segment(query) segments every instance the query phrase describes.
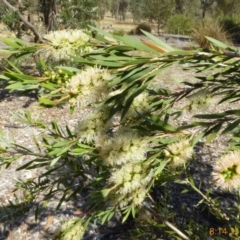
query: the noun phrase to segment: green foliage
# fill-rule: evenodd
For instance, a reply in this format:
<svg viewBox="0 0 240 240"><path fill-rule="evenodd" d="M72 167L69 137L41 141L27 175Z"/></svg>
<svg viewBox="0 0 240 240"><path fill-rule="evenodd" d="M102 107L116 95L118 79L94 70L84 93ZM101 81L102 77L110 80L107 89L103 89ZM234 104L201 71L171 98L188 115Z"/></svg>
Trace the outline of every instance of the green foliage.
<svg viewBox="0 0 240 240"><path fill-rule="evenodd" d="M78 29L86 28L89 24L93 25L100 19L104 16L104 12L108 5L108 2L106 1L91 0L87 1L83 0L63 1L62 0L58 2L61 6L60 20L58 21L62 24L64 24L65 28Z"/></svg>
<svg viewBox="0 0 240 240"><path fill-rule="evenodd" d="M220 15L228 16L232 16L236 14L237 15L240 9L240 2L237 0L217 0L216 3L215 9L214 9L216 17L218 17Z"/></svg>
<svg viewBox="0 0 240 240"><path fill-rule="evenodd" d="M111 33L111 34L120 36L124 36L126 33L124 29L114 29Z"/></svg>
<svg viewBox="0 0 240 240"><path fill-rule="evenodd" d="M129 5L129 9L132 14L134 22L138 23L139 21L140 23L143 17L144 9L144 5L146 1L144 0L131 0Z"/></svg>
<svg viewBox="0 0 240 240"><path fill-rule="evenodd" d="M145 23L140 23L140 25L139 23L135 29L135 34L140 35L141 35L144 33L140 30L143 30L147 32L151 33L151 26L149 24Z"/></svg>
<svg viewBox="0 0 240 240"><path fill-rule="evenodd" d="M30 203L34 203L36 207L36 217L45 204L40 205L36 202L40 192L44 194L40 202L48 202L57 194L61 195L57 210L64 201L69 201L84 192L88 194L83 209L86 219L105 224L118 214L122 223L127 222L132 218L139 224L134 230L141 227L142 221L146 232L136 232L144 238L154 239L156 233L165 239L176 237L186 239L205 239L208 226L206 222L199 227L199 217L204 209L223 225L232 217L234 225L240 226L239 219L233 217L232 212L239 214L238 199L231 210L221 208L220 200L212 196L212 189L201 188L201 183L197 184L191 174L195 152L194 147L200 140L204 140L206 144L221 135L230 135L230 143L234 151L226 154L213 164L213 179L216 186L225 190L238 191L240 183L239 164L240 154L238 137L240 118L240 110L230 108L220 112L205 113L201 111L202 105L212 104L216 110L213 99L217 98L217 104L239 101L239 55L238 50L208 36L206 40L211 48L186 51L175 49L148 32L142 31L150 40L144 41L134 38L108 33L93 27L94 33L82 47L91 47L91 51L68 58L66 62L70 65L73 60L77 67L61 66L51 69L42 61L42 67L45 71L44 76L37 77L26 74L10 63L12 69L5 69L1 77L7 84L7 89L26 92L38 89L40 104L52 107L58 104L68 104L71 111L90 109L73 129L68 126L60 126L55 120L48 125L39 119L34 119L28 111L18 115L20 121L45 130L40 139L33 138L36 150L29 149L16 142L6 143L2 134L0 140L0 164L7 167L23 156L32 158L16 170L44 168L44 172L37 178L17 184L28 193ZM191 70L198 74L194 83L186 79L182 88L174 91L154 82L154 78L172 64L177 64L187 71ZM4 51L12 52L17 59L39 51L42 47L49 48L48 43L30 46L18 39L3 39L10 48ZM172 207L175 201L174 190L180 184L183 190L178 194L178 198L189 192L198 196L194 204L194 212L189 220L189 208ZM78 228L84 229L81 220L73 219L69 224L65 224L61 233L62 238L73 232ZM186 108L193 116L186 125L179 121ZM187 215L185 223L173 220L175 216L181 217L181 213ZM178 106L185 100L187 104ZM197 108L197 114L192 110Z"/></svg>
<svg viewBox="0 0 240 240"><path fill-rule="evenodd" d="M19 28L19 23L18 25L19 19L18 15L14 12L8 9L4 6L3 5L0 9L0 14L1 14L0 18L3 23L6 24L7 27L12 31L18 30L16 29Z"/></svg>
<svg viewBox="0 0 240 240"><path fill-rule="evenodd" d="M226 16L222 15L224 16L219 17L219 22L222 27L224 31L228 33L234 43L239 43L240 41L240 18L235 15L229 16L230 15Z"/></svg>
<svg viewBox="0 0 240 240"><path fill-rule="evenodd" d="M150 22L155 21L157 22L157 27L158 31L160 30L160 26L173 14L175 7L175 1L173 0L150 0L144 2L144 8L143 17L144 19L148 19Z"/></svg>
<svg viewBox="0 0 240 240"><path fill-rule="evenodd" d="M195 25L194 19L186 17L185 15L179 14L175 14L172 16L167 20L165 28L166 28L166 32L176 34L189 35L194 27Z"/></svg>

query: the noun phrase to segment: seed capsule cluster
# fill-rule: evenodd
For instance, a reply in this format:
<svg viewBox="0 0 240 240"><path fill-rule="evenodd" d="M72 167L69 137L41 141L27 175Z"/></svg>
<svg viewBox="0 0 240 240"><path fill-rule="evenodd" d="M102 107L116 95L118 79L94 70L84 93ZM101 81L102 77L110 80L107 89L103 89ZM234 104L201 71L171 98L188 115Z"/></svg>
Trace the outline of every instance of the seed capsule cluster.
<svg viewBox="0 0 240 240"><path fill-rule="evenodd" d="M48 79L49 77L49 82L54 83L60 85L66 84L65 83L71 76L64 72L62 71L64 70L60 69L59 70L55 72L56 71L45 71L44 74Z"/></svg>

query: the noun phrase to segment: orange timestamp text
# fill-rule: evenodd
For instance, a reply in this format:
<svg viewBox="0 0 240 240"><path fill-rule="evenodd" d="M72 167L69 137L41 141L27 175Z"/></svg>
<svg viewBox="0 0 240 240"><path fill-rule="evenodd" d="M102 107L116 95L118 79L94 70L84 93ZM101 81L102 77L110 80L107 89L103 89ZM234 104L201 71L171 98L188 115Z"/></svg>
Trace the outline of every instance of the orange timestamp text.
<svg viewBox="0 0 240 240"><path fill-rule="evenodd" d="M218 236L222 235L223 237L223 235L228 236L239 236L240 231L239 228L235 227L228 226L230 227L216 227L218 228L210 227L209 230L209 235L214 236Z"/></svg>

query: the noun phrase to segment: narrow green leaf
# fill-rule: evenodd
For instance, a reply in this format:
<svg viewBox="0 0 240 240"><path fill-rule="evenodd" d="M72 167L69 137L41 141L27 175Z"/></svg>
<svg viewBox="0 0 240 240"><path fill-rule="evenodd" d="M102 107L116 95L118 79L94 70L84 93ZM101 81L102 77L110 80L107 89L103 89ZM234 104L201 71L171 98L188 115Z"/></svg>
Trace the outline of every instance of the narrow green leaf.
<svg viewBox="0 0 240 240"><path fill-rule="evenodd" d="M134 47L135 49L144 51L152 53L157 54L159 55L160 53L154 49L149 47L143 43L138 39L132 37L126 36L116 36L116 38L120 40L125 44L128 46Z"/></svg>
<svg viewBox="0 0 240 240"><path fill-rule="evenodd" d="M106 48L106 51L110 51L108 52L113 51L115 50L119 52L124 52L133 51L136 49L134 47L126 46L116 45L118 46L113 46Z"/></svg>
<svg viewBox="0 0 240 240"><path fill-rule="evenodd" d="M75 73L80 72L83 70L74 67L62 66L58 66L55 68L63 70L67 70L69 74L70 73L77 72Z"/></svg>
<svg viewBox="0 0 240 240"><path fill-rule="evenodd" d="M235 128L239 127L240 121L240 119L237 119L231 123L230 122L224 130L223 130L221 134L226 134L232 132Z"/></svg>
<svg viewBox="0 0 240 240"><path fill-rule="evenodd" d="M15 66L12 62L8 61L7 62L17 73L22 74L23 74L19 68ZM13 73L15 72L13 72L9 70L9 72Z"/></svg>
<svg viewBox="0 0 240 240"><path fill-rule="evenodd" d="M178 129L173 126L160 119L159 116L154 117L153 115L150 120L155 126L156 127L160 130L168 131L172 132L176 132L177 130Z"/></svg>
<svg viewBox="0 0 240 240"><path fill-rule="evenodd" d="M214 44L214 46L216 46L224 49L228 48L228 46L221 42L213 38L206 36L206 39L210 41L210 42Z"/></svg>
<svg viewBox="0 0 240 240"><path fill-rule="evenodd" d="M219 119L225 117L227 115L226 112L222 112L224 113L209 114L204 114L194 115L195 118L208 119Z"/></svg>
<svg viewBox="0 0 240 240"><path fill-rule="evenodd" d="M135 209L136 211L135 206L132 206L131 208L132 212L133 219L134 218L136 217L136 213Z"/></svg>
<svg viewBox="0 0 240 240"><path fill-rule="evenodd" d="M162 54L162 56L175 56L173 55L178 56L187 56L192 55L192 53L188 51L180 50L175 50Z"/></svg>
<svg viewBox="0 0 240 240"><path fill-rule="evenodd" d="M107 67L119 67L117 68L122 67L124 66L123 63L119 62L104 61L102 61L98 60L100 61L95 61L95 64Z"/></svg>
<svg viewBox="0 0 240 240"><path fill-rule="evenodd" d="M184 193L188 193L190 191L187 189L185 189L181 191L182 195Z"/></svg>
<svg viewBox="0 0 240 240"><path fill-rule="evenodd" d="M238 115L240 116L240 110L238 109L234 109L232 110L228 110L225 112L227 116L228 115L235 115L233 114Z"/></svg>
<svg viewBox="0 0 240 240"><path fill-rule="evenodd" d="M76 148L72 150L71 149L71 154L76 156L81 155L81 154L86 152L88 150L81 148Z"/></svg>
<svg viewBox="0 0 240 240"><path fill-rule="evenodd" d="M64 141L60 141L53 145L54 148L57 148L62 147L66 145L68 145L72 142L70 141L66 140Z"/></svg>
<svg viewBox="0 0 240 240"><path fill-rule="evenodd" d="M111 211L108 216L107 221L110 221L114 215L116 213L113 211Z"/></svg>
<svg viewBox="0 0 240 240"><path fill-rule="evenodd" d="M37 221L39 214L39 205L38 203L35 211L35 221Z"/></svg>
<svg viewBox="0 0 240 240"><path fill-rule="evenodd" d="M154 175L155 177L160 175L167 164L169 162L164 160L163 161L162 160L159 166L159 168L158 166L154 173Z"/></svg>
<svg viewBox="0 0 240 240"><path fill-rule="evenodd" d="M49 99L44 98L40 98L39 101L41 104L52 106L55 105L54 101L53 101Z"/></svg>
<svg viewBox="0 0 240 240"><path fill-rule="evenodd" d="M221 128L223 123L220 123L216 125L210 129L209 129L205 135L209 135L208 136L206 140L206 144L210 143L214 138L216 138L217 135Z"/></svg>
<svg viewBox="0 0 240 240"><path fill-rule="evenodd" d="M101 222L102 225L105 223L109 216L110 212L106 212L108 213L104 213L106 214L102 217Z"/></svg>
<svg viewBox="0 0 240 240"><path fill-rule="evenodd" d="M19 167L15 170L18 171L26 169L34 162L35 162L35 158L34 160L32 160L25 164L20 167Z"/></svg>
<svg viewBox="0 0 240 240"><path fill-rule="evenodd" d="M16 43L17 42L12 41L8 38L0 38L0 42L1 41L7 45L13 48L18 49L21 47L21 46Z"/></svg>
<svg viewBox="0 0 240 240"><path fill-rule="evenodd" d="M123 119L130 107L135 97L136 97L145 90L147 85L145 84L146 85L141 86L143 87L137 88L136 89L130 96L126 101L126 103L123 109L121 116L121 120Z"/></svg>
<svg viewBox="0 0 240 240"><path fill-rule="evenodd" d="M87 145L78 143L77 146L78 146L85 149L94 149L94 148Z"/></svg>
<svg viewBox="0 0 240 240"><path fill-rule="evenodd" d="M75 135L71 132L70 128L66 125L66 131L68 135L69 138L73 138Z"/></svg>
<svg viewBox="0 0 240 240"><path fill-rule="evenodd" d="M123 224L127 219L129 216L131 212L131 207L129 207L128 207L126 212L125 210L125 215L122 221Z"/></svg>
<svg viewBox="0 0 240 240"><path fill-rule="evenodd" d="M203 131L202 133L201 133L194 137L193 142L192 140L192 144L193 146L199 142L199 140L203 138L205 134Z"/></svg>
<svg viewBox="0 0 240 240"><path fill-rule="evenodd" d="M59 156L55 158L51 161L50 166L51 167L55 165L59 160L61 157L62 156Z"/></svg>
<svg viewBox="0 0 240 240"><path fill-rule="evenodd" d="M24 84L21 82L18 82L11 84L6 87L5 89L13 90L17 89L18 90L23 90Z"/></svg>
<svg viewBox="0 0 240 240"><path fill-rule="evenodd" d="M0 79L5 80L10 80L10 78L4 75L0 75Z"/></svg>
<svg viewBox="0 0 240 240"><path fill-rule="evenodd" d="M51 91L56 90L57 87L60 87L56 84L55 84L48 82L50 83L42 83L41 85L43 88L51 90Z"/></svg>
<svg viewBox="0 0 240 240"><path fill-rule="evenodd" d="M173 48L169 45L162 41L157 37L156 37L148 32L147 32L143 30L141 30L143 33L153 41L159 45L159 46L164 48L170 51L172 51L175 49Z"/></svg>

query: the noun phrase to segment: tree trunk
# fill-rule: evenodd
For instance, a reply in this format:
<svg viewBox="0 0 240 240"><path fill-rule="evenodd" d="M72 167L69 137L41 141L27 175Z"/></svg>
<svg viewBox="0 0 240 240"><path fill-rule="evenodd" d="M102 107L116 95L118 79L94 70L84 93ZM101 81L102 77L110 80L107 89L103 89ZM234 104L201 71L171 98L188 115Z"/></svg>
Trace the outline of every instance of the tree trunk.
<svg viewBox="0 0 240 240"><path fill-rule="evenodd" d="M207 8L209 8L214 2L214 0L199 0L201 1L202 13L202 18L204 19L206 14Z"/></svg>
<svg viewBox="0 0 240 240"><path fill-rule="evenodd" d="M175 12L178 14L182 14L183 13L182 0L175 0Z"/></svg>
<svg viewBox="0 0 240 240"><path fill-rule="evenodd" d="M57 13L56 0L42 0L43 13L44 17L44 22L45 26L48 31L53 30L54 26L54 23L56 16Z"/></svg>

